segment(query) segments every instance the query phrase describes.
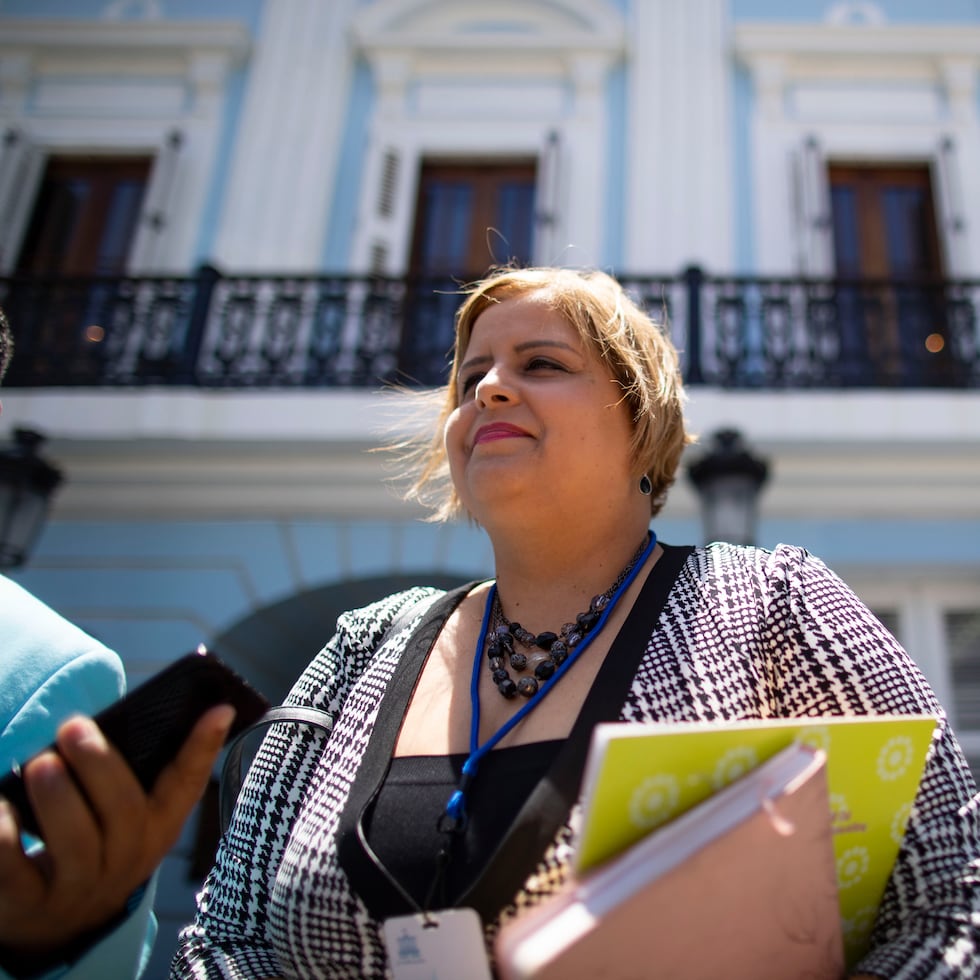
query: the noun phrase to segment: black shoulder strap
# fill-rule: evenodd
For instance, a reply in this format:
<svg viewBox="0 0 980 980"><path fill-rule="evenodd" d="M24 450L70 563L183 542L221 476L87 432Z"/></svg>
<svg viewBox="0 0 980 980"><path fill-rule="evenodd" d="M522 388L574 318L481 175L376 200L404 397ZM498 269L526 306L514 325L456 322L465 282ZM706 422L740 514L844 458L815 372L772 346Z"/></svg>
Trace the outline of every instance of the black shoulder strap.
<svg viewBox="0 0 980 980"><path fill-rule="evenodd" d="M241 787L243 777L241 765L245 741L254 732L280 722L300 723L320 728L328 733L332 728L332 717L327 712L317 708L287 705L271 708L258 720L238 734L230 744L222 768L219 784L219 810L221 834L225 833L230 823Z"/></svg>
<svg viewBox="0 0 980 980"><path fill-rule="evenodd" d="M247 738L256 731L280 722L303 724L319 728L329 733L332 729L333 721L331 715L324 710L307 706L284 705L271 708L259 719L239 733L230 743L224 761L219 782L219 811L221 834L225 833L230 823L243 780L242 757ZM381 646L404 629L415 613L418 603L413 601L397 613L383 633L377 646Z"/></svg>

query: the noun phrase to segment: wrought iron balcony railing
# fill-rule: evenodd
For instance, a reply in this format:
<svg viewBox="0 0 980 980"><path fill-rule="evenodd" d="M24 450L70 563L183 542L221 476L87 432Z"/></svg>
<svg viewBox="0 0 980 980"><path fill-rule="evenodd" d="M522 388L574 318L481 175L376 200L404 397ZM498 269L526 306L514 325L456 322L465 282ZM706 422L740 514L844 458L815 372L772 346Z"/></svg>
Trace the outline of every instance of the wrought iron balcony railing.
<svg viewBox="0 0 980 980"><path fill-rule="evenodd" d="M207 387L372 387L391 382L425 386L444 382L452 340L453 313L461 298L457 281L347 276L225 276L206 266L193 277L95 278L0 278L0 300L13 326L17 348L6 384L23 387L113 387L153 385ZM747 389L886 387L978 388L980 379L980 280L924 282L712 276L694 267L676 276L620 276L631 293L668 329L681 352L687 383Z"/></svg>

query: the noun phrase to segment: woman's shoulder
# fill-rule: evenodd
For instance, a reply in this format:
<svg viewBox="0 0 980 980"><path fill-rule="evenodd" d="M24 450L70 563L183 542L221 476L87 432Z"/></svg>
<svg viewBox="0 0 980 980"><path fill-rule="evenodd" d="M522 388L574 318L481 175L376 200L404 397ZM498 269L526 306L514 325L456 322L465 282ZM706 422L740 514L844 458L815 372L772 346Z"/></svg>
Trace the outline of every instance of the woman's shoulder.
<svg viewBox="0 0 980 980"><path fill-rule="evenodd" d="M367 625L385 625L417 609L421 611L448 594L446 590L434 586L420 585L389 594L360 607L351 609L342 614L340 619L350 624Z"/></svg>
<svg viewBox="0 0 980 980"><path fill-rule="evenodd" d="M809 566L816 567L825 567L821 559L809 552L806 547L788 543L778 543L770 548L751 545L736 544L723 541L714 541L709 544L695 548L694 553L699 564L705 567L754 569L764 574L770 575L782 570Z"/></svg>
<svg viewBox="0 0 980 980"><path fill-rule="evenodd" d="M756 591L761 589L763 593L791 591L807 583L822 582L836 586L840 580L824 561L798 544L779 543L770 548L716 541L709 544L695 548L689 565L695 578L705 582L724 584L728 590L750 589Z"/></svg>
<svg viewBox="0 0 980 980"><path fill-rule="evenodd" d="M337 633L358 644L364 644L375 649L396 633L411 631L429 613L436 616L445 606L446 614L472 586L472 582L448 590L440 587L425 585L416 586L390 594L363 606L348 610L339 617L337 624Z"/></svg>

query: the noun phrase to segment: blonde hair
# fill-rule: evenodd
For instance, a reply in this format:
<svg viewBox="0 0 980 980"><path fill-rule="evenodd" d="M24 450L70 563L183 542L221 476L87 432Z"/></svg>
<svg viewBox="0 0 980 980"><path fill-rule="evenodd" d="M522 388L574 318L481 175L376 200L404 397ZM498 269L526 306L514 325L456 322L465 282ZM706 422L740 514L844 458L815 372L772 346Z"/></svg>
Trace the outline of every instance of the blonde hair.
<svg viewBox="0 0 980 980"><path fill-rule="evenodd" d="M645 473L652 484L651 515L658 513L675 478L684 447L695 440L686 433L683 411L685 397L677 352L668 336L627 294L615 279L602 272L552 268L503 268L461 291L466 297L456 314L454 358L448 384L422 397L439 405L433 435L407 441L396 447L411 481L405 496L433 510L431 520L448 520L462 516L464 511L450 477L443 435L445 424L459 402L457 374L478 317L493 303L532 295L564 318L578 333L584 343L604 361L619 384L631 412L633 435L631 447L637 480Z"/></svg>

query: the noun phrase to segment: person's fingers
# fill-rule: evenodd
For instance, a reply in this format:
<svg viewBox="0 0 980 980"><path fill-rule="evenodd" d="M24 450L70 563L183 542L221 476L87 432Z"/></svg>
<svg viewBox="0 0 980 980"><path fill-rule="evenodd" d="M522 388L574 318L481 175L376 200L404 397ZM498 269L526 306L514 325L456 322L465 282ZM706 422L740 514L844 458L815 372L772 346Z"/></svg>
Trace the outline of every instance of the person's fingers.
<svg viewBox="0 0 980 980"><path fill-rule="evenodd" d="M210 778L215 761L222 749L235 716L234 708L227 704L214 707L203 714L173 760L160 774L150 794L151 809L161 820L160 826L170 840L165 842L168 849L176 839L188 815L201 797Z"/></svg>
<svg viewBox="0 0 980 980"><path fill-rule="evenodd" d="M25 928L30 928L30 918L42 911L48 888L47 880L34 861L25 854L21 845L20 828L14 807L6 800L0 798L0 947L13 948L15 944L22 942Z"/></svg>
<svg viewBox="0 0 980 980"><path fill-rule="evenodd" d="M148 815L148 801L140 783L122 755L109 742L93 720L77 715L58 728L57 745L82 789L100 830L103 850L103 874L114 875L141 862Z"/></svg>
<svg viewBox="0 0 980 980"><path fill-rule="evenodd" d="M18 901L20 892L30 877L30 864L21 846L20 829L15 809L7 800L0 798L0 911L4 910L8 904ZM4 918L0 913L0 922Z"/></svg>
<svg viewBox="0 0 980 980"><path fill-rule="evenodd" d="M82 898L88 883L97 878L104 860L104 838L97 819L83 793L69 772L65 761L54 751L44 751L24 766L23 775L26 790L37 818L50 860L44 866L50 870L50 886L59 890L76 891Z"/></svg>

